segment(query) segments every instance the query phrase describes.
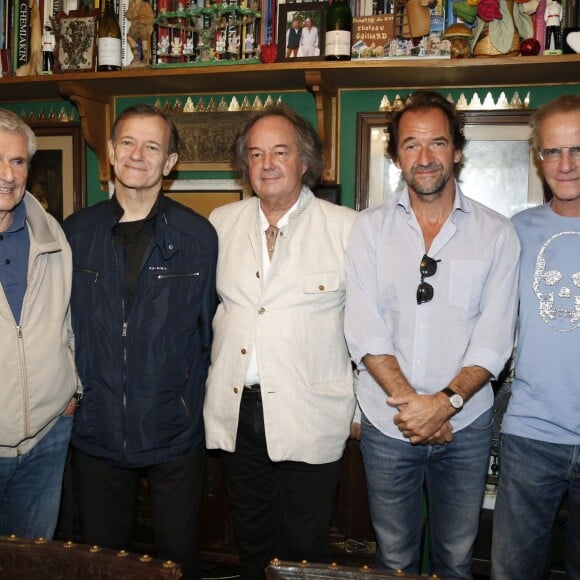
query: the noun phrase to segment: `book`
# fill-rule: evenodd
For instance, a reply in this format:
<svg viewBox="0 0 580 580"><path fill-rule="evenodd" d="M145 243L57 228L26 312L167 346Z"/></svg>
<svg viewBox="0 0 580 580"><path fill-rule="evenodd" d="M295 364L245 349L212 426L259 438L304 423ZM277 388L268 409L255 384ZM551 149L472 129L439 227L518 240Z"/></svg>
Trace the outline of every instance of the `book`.
<svg viewBox="0 0 580 580"><path fill-rule="evenodd" d="M30 46L30 10L26 0L21 0L16 4L18 5L17 16L17 21L14 32L15 36L15 50L14 67L15 69L27 63L29 58Z"/></svg>

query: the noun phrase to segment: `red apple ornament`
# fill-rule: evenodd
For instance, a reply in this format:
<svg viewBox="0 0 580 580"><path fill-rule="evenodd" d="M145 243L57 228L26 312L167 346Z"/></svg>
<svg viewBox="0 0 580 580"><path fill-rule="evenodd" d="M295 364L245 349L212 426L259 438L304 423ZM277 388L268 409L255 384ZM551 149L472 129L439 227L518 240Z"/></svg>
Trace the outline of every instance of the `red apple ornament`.
<svg viewBox="0 0 580 580"><path fill-rule="evenodd" d="M540 43L537 39L533 38L528 39L524 40L520 43L520 54L523 56L535 56L539 54L541 48Z"/></svg>
<svg viewBox="0 0 580 580"><path fill-rule="evenodd" d="M272 63L276 62L277 56L277 45L273 43L269 43L261 45L260 52L260 60L264 63Z"/></svg>

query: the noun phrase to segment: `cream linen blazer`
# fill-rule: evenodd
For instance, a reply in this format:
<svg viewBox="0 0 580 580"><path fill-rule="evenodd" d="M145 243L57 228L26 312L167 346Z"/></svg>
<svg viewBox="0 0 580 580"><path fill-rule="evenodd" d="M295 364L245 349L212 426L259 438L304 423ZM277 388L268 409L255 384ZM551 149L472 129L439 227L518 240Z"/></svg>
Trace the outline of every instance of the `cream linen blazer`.
<svg viewBox="0 0 580 580"><path fill-rule="evenodd" d="M218 208L209 217L219 236L217 286L220 302L213 323L212 361L207 382L204 414L207 448L235 451L240 403L251 352L255 345L260 378L268 454L273 461L290 460L318 464L334 461L341 457L349 432L355 405L351 363L343 332L345 292L344 255L356 211L315 198L310 189L304 188L302 205L290 216L288 225L281 230L267 280L262 279L262 239L259 227L259 199L254 197Z"/></svg>

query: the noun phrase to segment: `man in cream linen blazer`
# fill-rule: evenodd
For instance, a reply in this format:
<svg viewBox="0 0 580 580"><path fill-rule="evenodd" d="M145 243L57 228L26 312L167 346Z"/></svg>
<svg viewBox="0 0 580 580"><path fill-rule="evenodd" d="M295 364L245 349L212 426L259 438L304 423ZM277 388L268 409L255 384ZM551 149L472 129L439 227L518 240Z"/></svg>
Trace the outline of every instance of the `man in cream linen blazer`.
<svg viewBox="0 0 580 580"><path fill-rule="evenodd" d="M277 105L255 114L240 132L235 145L238 166L250 182L257 196L216 209L209 218L219 235L217 286L220 302L213 324L214 337L204 410L207 448L223 449L224 472L241 552L242 578L264 578L263 570L271 558L318 561L330 559L329 529L341 458L349 433L355 404L350 359L343 333L345 290L344 253L356 212L316 198L307 185L321 168L320 144L313 128L285 106ZM270 261L267 249L273 250L268 225L276 224L275 250Z"/></svg>

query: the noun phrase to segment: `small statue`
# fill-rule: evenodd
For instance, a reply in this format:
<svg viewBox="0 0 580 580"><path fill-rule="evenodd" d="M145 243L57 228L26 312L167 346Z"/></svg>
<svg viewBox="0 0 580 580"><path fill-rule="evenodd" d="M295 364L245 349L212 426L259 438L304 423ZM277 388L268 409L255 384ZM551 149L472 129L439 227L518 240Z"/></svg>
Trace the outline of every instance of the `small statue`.
<svg viewBox="0 0 580 580"><path fill-rule="evenodd" d="M54 65L54 51L56 44L55 36L52 30L51 26L46 25L42 37L43 73L51 73L53 69Z"/></svg>
<svg viewBox="0 0 580 580"><path fill-rule="evenodd" d="M169 49L170 45L168 36L167 34L163 34L158 45L158 53L161 55L166 55L169 53Z"/></svg>
<svg viewBox="0 0 580 580"><path fill-rule="evenodd" d="M546 27L545 50L548 51L561 51L561 44L560 40L561 30L560 26L563 12L562 5L556 0L548 0L545 10L544 17Z"/></svg>
<svg viewBox="0 0 580 580"><path fill-rule="evenodd" d="M144 0L131 0L125 13L126 19L131 22L127 35L127 42L133 54L133 60L129 66L133 67L146 66L150 64L151 58L151 46L150 41L153 30L153 24L155 16L154 12L150 4Z"/></svg>
<svg viewBox="0 0 580 580"><path fill-rule="evenodd" d="M180 56L181 54L182 43L179 37L175 37L172 42L171 47L171 55L176 56Z"/></svg>

